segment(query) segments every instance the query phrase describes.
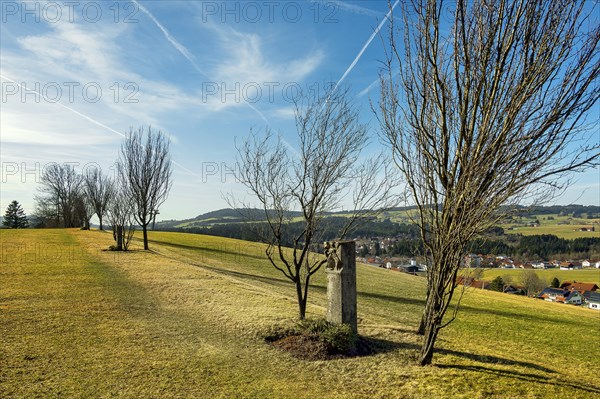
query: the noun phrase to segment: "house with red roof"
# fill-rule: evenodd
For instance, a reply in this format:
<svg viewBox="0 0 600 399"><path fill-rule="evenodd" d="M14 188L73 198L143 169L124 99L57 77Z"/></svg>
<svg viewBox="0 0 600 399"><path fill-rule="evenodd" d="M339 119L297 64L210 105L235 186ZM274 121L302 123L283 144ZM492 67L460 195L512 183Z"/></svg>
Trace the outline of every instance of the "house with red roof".
<svg viewBox="0 0 600 399"><path fill-rule="evenodd" d="M581 294L587 291L596 292L599 287L594 283L590 283L578 282L574 281L572 282L566 281L561 284L560 288L565 290L572 291L577 291Z"/></svg>
<svg viewBox="0 0 600 399"><path fill-rule="evenodd" d="M571 304L580 305L584 302L584 298L579 292L575 290L571 291L564 289L556 288L552 288L548 287L541 292L538 296L538 298L543 299L547 301L554 302L559 302L567 304Z"/></svg>

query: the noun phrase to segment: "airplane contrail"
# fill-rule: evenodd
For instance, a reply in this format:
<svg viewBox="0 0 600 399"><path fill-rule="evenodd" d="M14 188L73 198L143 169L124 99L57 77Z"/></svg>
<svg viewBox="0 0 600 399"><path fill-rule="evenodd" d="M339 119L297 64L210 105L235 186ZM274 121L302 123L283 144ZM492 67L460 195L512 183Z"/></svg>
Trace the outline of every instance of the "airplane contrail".
<svg viewBox="0 0 600 399"><path fill-rule="evenodd" d="M74 113L79 116L87 120L124 138L128 137L124 134L100 122L95 119L57 101L51 101L45 96L41 93L35 90L27 88L23 84L19 83L12 79L0 74L0 78L15 84L19 86L23 90L36 94L45 100L46 102L55 104L69 111ZM191 174L197 176L201 176L186 167L175 161L172 161L172 163L182 169Z"/></svg>
<svg viewBox="0 0 600 399"><path fill-rule="evenodd" d="M12 79L0 74L0 78L4 79L19 86L23 90L36 94L42 98L47 102L56 104L68 110L97 125L106 129L123 137L127 137L124 134L80 112L59 102L55 101L51 101L47 98L41 93L33 89L29 89L22 84L18 83Z"/></svg>
<svg viewBox="0 0 600 399"><path fill-rule="evenodd" d="M385 23L390 17L393 11L398 4L400 0L396 0L396 1L391 8L384 18L368 39L358 54L339 80L334 87L334 92L352 70L360 59L368 47L375 37L379 32Z"/></svg>
<svg viewBox="0 0 600 399"><path fill-rule="evenodd" d="M211 79L207 74L203 72L199 65L197 64L189 50L183 45L174 38L169 32L155 17L149 10L142 5L136 0L132 1L138 6L140 10L148 16L162 32L168 42L181 54L190 62L196 71L208 79L211 80ZM243 102L252 110L271 128L271 125L263 113L251 104L246 101Z"/></svg>

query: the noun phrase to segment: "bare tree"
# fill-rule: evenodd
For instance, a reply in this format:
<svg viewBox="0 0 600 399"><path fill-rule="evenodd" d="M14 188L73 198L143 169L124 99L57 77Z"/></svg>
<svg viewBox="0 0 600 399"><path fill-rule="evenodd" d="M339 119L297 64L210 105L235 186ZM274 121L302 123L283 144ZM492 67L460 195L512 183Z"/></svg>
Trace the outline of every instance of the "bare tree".
<svg viewBox="0 0 600 399"><path fill-rule="evenodd" d="M171 176L172 172L169 151L169 139L160 131L155 131L151 127L147 128L146 138L144 142L144 128L140 127L137 131L131 129L127 138L122 145L118 168L128 193L135 203L135 209L134 213L136 220L142 228L143 232L144 250L148 249L147 227L152 222L153 212L158 209L167 198L172 184Z"/></svg>
<svg viewBox="0 0 600 399"><path fill-rule="evenodd" d="M393 189L397 183L384 166L384 161L380 158L361 160L360 155L367 142L367 127L358 123L358 112L348 99L348 91L332 90L325 97L312 102L305 98L296 101L295 118L299 144L298 151L268 130L263 138L253 134L238 147L238 177L258 201L264 213L264 230L258 232L260 238L267 244L266 255L272 265L295 285L300 320L305 318L310 279L327 260L316 252L318 246L322 245L323 231L327 225L325 214L329 211L340 209L345 197L352 192L354 209L350 211L346 224L337 231L339 238L343 238L358 221L374 216L380 211L396 204L398 196L393 194ZM240 204L230 197L230 205L235 208ZM250 209L249 204L242 204L241 208ZM292 231L291 226L294 221L297 228Z"/></svg>
<svg viewBox="0 0 600 399"><path fill-rule="evenodd" d="M81 228L85 230L90 230L90 220L94 213L94 208L92 203L87 196L84 191L83 186L78 192L75 198L74 203L74 211L77 219L80 223Z"/></svg>
<svg viewBox="0 0 600 399"><path fill-rule="evenodd" d="M506 289L509 286L513 285L513 276L509 274L506 274L502 276L502 278L504 283L504 287L502 288Z"/></svg>
<svg viewBox="0 0 600 399"><path fill-rule="evenodd" d="M116 243L116 249L120 251L122 250L127 251L135 230L135 220L134 216L135 207L135 203L133 198L122 181L115 183L110 182L113 189L106 208L106 213L108 220L113 232L113 237Z"/></svg>
<svg viewBox="0 0 600 399"><path fill-rule="evenodd" d="M396 164L406 179L411 201L419 207L417 221L429 258L427 299L419 331L424 335L419 364L430 364L438 332L455 318L445 316L453 298L460 262L469 241L501 218L508 205L549 198L566 185L570 174L598 163L598 144L588 144L594 139L585 123L588 112L598 101L600 88L596 81L600 72L598 45L600 34L597 20L588 17L599 6L580 1L480 0L457 0L452 2L454 10L446 10L447 3L441 0L414 0L404 8L402 43L397 43L393 17L390 21L389 49L381 77L381 93L378 115L385 137L392 148Z"/></svg>
<svg viewBox="0 0 600 399"><path fill-rule="evenodd" d="M90 203L92 204L94 213L96 214L99 220L99 226L100 230L103 230L103 217L106 212L109 200L113 194L113 189L112 182L108 176L103 175L99 168L89 168L84 175L84 191Z"/></svg>
<svg viewBox="0 0 600 399"><path fill-rule="evenodd" d="M526 291L527 296L531 296L536 294L543 290L544 288L548 286L548 282L540 277L534 270L524 270L520 278L522 284Z"/></svg>
<svg viewBox="0 0 600 399"><path fill-rule="evenodd" d="M37 188L41 194L36 196L37 208L40 213L44 213L45 218L55 218L57 226L61 225L64 227L79 227L84 224L84 220L80 217L81 213L76 210L77 203L81 194L82 178L80 174L78 174L73 166L67 163L61 165L53 163L44 167L41 177L41 186Z"/></svg>

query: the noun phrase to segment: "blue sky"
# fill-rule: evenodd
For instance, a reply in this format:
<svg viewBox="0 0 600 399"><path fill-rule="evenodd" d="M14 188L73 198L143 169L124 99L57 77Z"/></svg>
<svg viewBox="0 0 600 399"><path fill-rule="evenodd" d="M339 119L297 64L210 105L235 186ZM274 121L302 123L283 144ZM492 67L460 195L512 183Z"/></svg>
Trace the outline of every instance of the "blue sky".
<svg viewBox="0 0 600 399"><path fill-rule="evenodd" d="M14 198L22 203L27 213L32 213L37 183L41 169L48 163L74 162L80 170L96 164L110 174L123 136L131 126L150 125L171 134L174 182L171 194L161 210L161 219L185 218L227 206L221 193L234 192L244 196L245 191L235 180L231 171L235 163L235 138L247 136L251 128L261 129L268 125L293 144L295 140L291 99L298 88L321 94L327 85L344 77L362 111L363 123L370 123L375 152L377 129L368 101L378 96L377 74L383 54L381 39L377 37L364 47L388 11L387 1L297 1L249 2L197 1L51 2L37 1L21 2L3 1L0 46L2 93L0 121L2 168L1 210ZM577 177L574 184L557 203L599 204L600 199L600 177L597 170Z"/></svg>

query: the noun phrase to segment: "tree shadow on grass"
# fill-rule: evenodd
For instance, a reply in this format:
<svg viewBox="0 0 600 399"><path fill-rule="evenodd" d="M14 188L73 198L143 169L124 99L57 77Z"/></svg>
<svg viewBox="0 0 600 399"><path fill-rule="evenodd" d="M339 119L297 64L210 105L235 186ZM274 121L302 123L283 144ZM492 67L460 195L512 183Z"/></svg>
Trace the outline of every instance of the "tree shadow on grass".
<svg viewBox="0 0 600 399"><path fill-rule="evenodd" d="M535 370L539 372L549 373L553 374L555 371L540 365L534 363L518 360L509 359L488 355L481 355L447 349L437 349L435 352L440 354L451 355L471 360L477 362L490 364L494 364L511 366L527 368ZM452 367L449 365L443 365L443 364L438 367Z"/></svg>
<svg viewBox="0 0 600 399"><path fill-rule="evenodd" d="M245 250L245 247L241 245L233 248L224 245L222 248L213 248L201 247L197 245L183 244L153 239L148 242L166 246L189 250L202 254L209 254L238 257L240 261L243 258L252 258L261 260L265 260L263 254L254 253Z"/></svg>
<svg viewBox="0 0 600 399"><path fill-rule="evenodd" d="M513 370L509 370L473 365L463 365L435 364L436 367L444 369L453 369L476 372L483 373L506 378L512 378L532 383L538 383L546 385L550 385L569 388L578 391L583 391L588 394L600 394L600 387L579 382L575 383L571 383L567 381L556 380L556 379L536 373L524 373ZM533 368L544 368L539 366Z"/></svg>
<svg viewBox="0 0 600 399"><path fill-rule="evenodd" d="M526 368L534 370L538 373L533 374L525 373L516 373L525 376L539 377L542 379L550 379L550 377L540 376L540 372L551 374L557 374L554 370L545 367L534 363L523 361L503 358L495 356L474 354L448 349L436 349L434 353L438 354L451 355L462 358L481 363L492 364ZM365 351L365 355L371 355L399 350L418 352L422 348L419 344L394 341L365 336L361 336L359 340L362 340L370 350ZM440 364L434 363L436 367L445 368L462 368L473 367L474 369L489 370L485 366L468 366ZM507 373L511 371L502 370L496 370Z"/></svg>
<svg viewBox="0 0 600 399"><path fill-rule="evenodd" d="M281 286L291 286L292 282L286 278L280 278L263 276L256 274L247 273L225 269L215 267L206 265L193 265L216 273L238 278L246 280L251 280L274 285ZM316 287L311 286L311 289L317 289L320 287L314 286Z"/></svg>
<svg viewBox="0 0 600 399"><path fill-rule="evenodd" d="M413 298L404 297L388 295L370 292L358 291L357 293L359 296L393 302L401 304L414 305L425 306L425 299Z"/></svg>
<svg viewBox="0 0 600 399"><path fill-rule="evenodd" d="M416 361L416 351L420 349L420 346L415 344L410 343L393 341L380 338L365 336L359 336L356 345L358 350L355 356L359 357L376 355L400 350L405 351L410 351L414 352L414 357Z"/></svg>
<svg viewBox="0 0 600 399"><path fill-rule="evenodd" d="M525 317L545 322L564 324L570 325L573 323L568 320L564 320L557 317L549 317L538 314L522 314L518 312L509 310L493 309L482 307L477 307L466 305L460 305L459 309L459 313L462 312L480 314L487 314L505 317L513 319L519 319ZM425 299L404 297L368 292L360 291L357 293L361 296L383 300L401 304L425 306Z"/></svg>
<svg viewBox="0 0 600 399"><path fill-rule="evenodd" d="M246 280L250 280L282 287L291 287L292 283L290 280L284 277L272 277L256 274L215 267L204 264L196 263L194 259L187 258L184 262L190 265L210 271L215 273ZM326 294L326 286L311 284L310 289L312 291L318 292ZM165 245L179 247L188 247L185 245L165 243ZM220 251L224 253L229 251ZM190 247L194 249L198 247ZM160 253L154 252L160 255ZM233 251L228 253L234 253Z"/></svg>

